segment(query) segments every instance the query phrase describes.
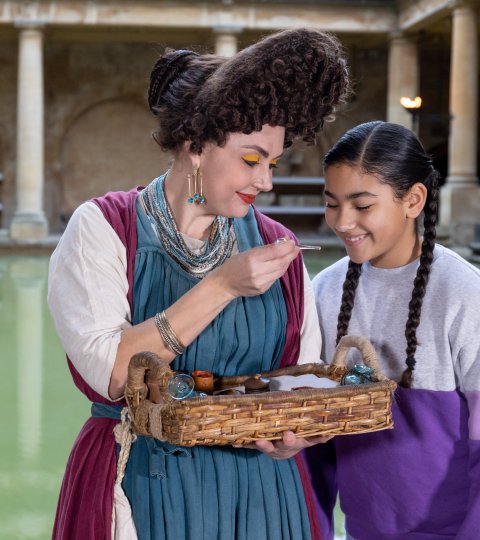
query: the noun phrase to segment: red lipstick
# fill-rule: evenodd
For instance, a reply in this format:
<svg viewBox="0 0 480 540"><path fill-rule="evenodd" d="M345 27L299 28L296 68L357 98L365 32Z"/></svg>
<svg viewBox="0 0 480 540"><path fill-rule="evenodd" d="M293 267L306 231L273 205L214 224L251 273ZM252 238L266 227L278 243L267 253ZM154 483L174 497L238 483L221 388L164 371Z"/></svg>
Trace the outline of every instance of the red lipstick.
<svg viewBox="0 0 480 540"><path fill-rule="evenodd" d="M238 192L237 191L237 195L241 198L241 200L247 204L252 204L255 200L256 196L254 195L246 194Z"/></svg>

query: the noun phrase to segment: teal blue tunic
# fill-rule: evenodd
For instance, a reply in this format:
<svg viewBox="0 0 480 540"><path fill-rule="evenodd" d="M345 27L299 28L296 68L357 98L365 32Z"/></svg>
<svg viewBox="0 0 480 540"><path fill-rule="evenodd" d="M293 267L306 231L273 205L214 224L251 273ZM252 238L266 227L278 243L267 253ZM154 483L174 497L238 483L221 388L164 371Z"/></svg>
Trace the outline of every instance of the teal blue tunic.
<svg viewBox="0 0 480 540"><path fill-rule="evenodd" d="M132 447L123 483L124 490L131 504L139 539L172 540L306 540L310 539L310 528L301 480L294 460L273 460L259 451L230 447L181 447L169 445L148 437L139 437ZM235 299L172 364L173 369L187 370L204 369L220 375L244 374L270 370L277 367L284 345L287 316L280 283L276 283L262 296ZM137 221L138 242L135 263L133 324L138 324L171 305L197 283L198 279L186 272L164 252L145 214L137 203L138 216ZM246 218L234 221L239 252L263 244L254 215L251 209Z"/></svg>

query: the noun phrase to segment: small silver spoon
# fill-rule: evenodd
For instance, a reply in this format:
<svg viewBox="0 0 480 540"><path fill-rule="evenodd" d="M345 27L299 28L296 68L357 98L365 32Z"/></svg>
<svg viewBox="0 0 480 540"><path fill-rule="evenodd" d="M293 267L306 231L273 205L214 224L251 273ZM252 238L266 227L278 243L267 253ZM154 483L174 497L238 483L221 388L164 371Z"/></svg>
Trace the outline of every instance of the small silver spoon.
<svg viewBox="0 0 480 540"><path fill-rule="evenodd" d="M321 246L308 245L304 244L298 244L299 249L302 250L314 250L319 251L322 249Z"/></svg>
<svg viewBox="0 0 480 540"><path fill-rule="evenodd" d="M316 250L318 251L322 249L321 246L303 244L299 243L301 244L297 244L300 250ZM278 244L288 241L291 238L284 237L280 238L279 238L273 243Z"/></svg>

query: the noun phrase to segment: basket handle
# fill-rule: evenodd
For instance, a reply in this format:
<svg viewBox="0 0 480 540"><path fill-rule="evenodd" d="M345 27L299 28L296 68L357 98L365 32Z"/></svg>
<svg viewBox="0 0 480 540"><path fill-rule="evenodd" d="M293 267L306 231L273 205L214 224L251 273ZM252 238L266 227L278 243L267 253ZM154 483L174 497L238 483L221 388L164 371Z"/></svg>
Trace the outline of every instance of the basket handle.
<svg viewBox="0 0 480 540"><path fill-rule="evenodd" d="M168 363L164 362L153 352L146 351L134 354L131 358L128 369L128 377L126 387L132 393L146 394L149 386L163 386L165 383L165 378L170 379L173 375L172 371Z"/></svg>
<svg viewBox="0 0 480 540"><path fill-rule="evenodd" d="M346 360L349 350L354 347L360 351L365 365L372 368L375 378L380 381L388 379L381 372L377 354L371 342L365 336L347 335L341 338L336 348L332 364L341 367L346 367Z"/></svg>
<svg viewBox="0 0 480 540"><path fill-rule="evenodd" d="M145 351L133 355L128 366L128 374L127 383L125 386L125 398L128 404L133 422L139 430L145 432L146 428L146 419L145 414L153 403L163 403L162 391L173 376L170 365L163 361L153 352Z"/></svg>
<svg viewBox="0 0 480 540"><path fill-rule="evenodd" d="M168 405L168 401L163 393L173 374L169 364L163 361L154 352L141 352L132 356L129 362L127 383L125 389L125 396L128 406L130 417L136 434L152 436L163 441L161 419L161 413L164 407ZM153 423L152 416L159 417Z"/></svg>

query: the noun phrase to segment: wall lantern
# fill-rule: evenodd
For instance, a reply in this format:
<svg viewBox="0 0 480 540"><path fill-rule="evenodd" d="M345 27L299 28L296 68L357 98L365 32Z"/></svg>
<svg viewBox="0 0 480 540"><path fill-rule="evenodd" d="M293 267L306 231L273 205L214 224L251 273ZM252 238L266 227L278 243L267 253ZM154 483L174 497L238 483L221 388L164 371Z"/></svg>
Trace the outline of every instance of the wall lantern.
<svg viewBox="0 0 480 540"><path fill-rule="evenodd" d="M412 130L418 137L419 125L419 115L422 104L422 98L418 96L412 99L408 97L400 97L400 103L404 108L408 112L412 115Z"/></svg>

